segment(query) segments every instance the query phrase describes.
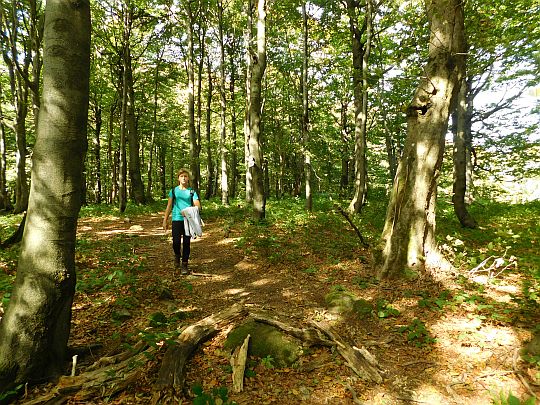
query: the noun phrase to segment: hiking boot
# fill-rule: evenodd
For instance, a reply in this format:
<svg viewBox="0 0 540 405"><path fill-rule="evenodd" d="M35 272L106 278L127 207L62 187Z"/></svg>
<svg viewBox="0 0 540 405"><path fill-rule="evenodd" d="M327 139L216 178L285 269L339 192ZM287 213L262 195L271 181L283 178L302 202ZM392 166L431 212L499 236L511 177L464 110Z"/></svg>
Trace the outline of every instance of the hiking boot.
<svg viewBox="0 0 540 405"><path fill-rule="evenodd" d="M188 266L188 262L182 262L181 267L181 274L185 275L189 275L190 273Z"/></svg>
<svg viewBox="0 0 540 405"><path fill-rule="evenodd" d="M178 269L180 266L180 256L176 255L175 254L174 265L175 269Z"/></svg>

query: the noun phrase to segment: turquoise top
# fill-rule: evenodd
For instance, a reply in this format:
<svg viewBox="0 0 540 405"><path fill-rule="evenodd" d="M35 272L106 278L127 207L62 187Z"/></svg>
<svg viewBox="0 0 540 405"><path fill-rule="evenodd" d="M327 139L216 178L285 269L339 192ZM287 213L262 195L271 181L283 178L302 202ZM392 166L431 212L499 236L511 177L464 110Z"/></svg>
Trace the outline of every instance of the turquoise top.
<svg viewBox="0 0 540 405"><path fill-rule="evenodd" d="M191 191L193 190L193 200L198 200L199 198L197 193L191 188L184 189L180 189L177 185L174 189L175 194L175 198L174 203L172 210L172 221L183 221L184 217L181 215L181 211L187 207L191 206ZM172 196L172 190L170 190L168 195L170 199Z"/></svg>

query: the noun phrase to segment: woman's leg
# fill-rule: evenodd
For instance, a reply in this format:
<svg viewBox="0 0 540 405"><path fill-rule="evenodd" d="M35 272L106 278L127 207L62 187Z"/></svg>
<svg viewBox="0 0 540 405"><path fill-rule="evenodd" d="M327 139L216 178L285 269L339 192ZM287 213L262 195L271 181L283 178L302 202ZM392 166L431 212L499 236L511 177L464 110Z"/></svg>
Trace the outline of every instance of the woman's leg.
<svg viewBox="0 0 540 405"><path fill-rule="evenodd" d="M183 221L172 221L172 228L173 246L173 250L175 254L175 265L179 265L180 260L181 256L181 239L184 232Z"/></svg>
<svg viewBox="0 0 540 405"><path fill-rule="evenodd" d="M181 222L181 226L182 244L183 242L182 251L182 261L183 263L187 263L189 259L190 253L190 241L191 237L190 236L185 234L184 221L179 221Z"/></svg>

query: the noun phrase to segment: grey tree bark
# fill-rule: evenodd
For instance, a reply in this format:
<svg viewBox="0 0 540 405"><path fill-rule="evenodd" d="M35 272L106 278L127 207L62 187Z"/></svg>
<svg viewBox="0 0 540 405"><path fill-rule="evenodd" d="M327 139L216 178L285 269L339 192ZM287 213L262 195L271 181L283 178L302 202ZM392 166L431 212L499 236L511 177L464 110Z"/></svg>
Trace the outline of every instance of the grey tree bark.
<svg viewBox="0 0 540 405"><path fill-rule="evenodd" d="M231 107L231 160L230 165L231 169L230 184L230 195L233 199L237 194L237 183L239 179L238 160L237 140L236 109ZM230 105L235 106L236 97L235 93L236 73L236 65L234 61L234 50L229 51L230 67Z"/></svg>
<svg viewBox="0 0 540 405"><path fill-rule="evenodd" d="M189 149L190 155L190 168L192 175L192 186L195 190L199 190L199 179L197 175L199 171L199 150L200 148L197 137L197 132L195 124L195 66L194 43L195 35L194 33L195 17L189 1L186 4L186 10L188 17L187 35L188 39L187 71L188 77L188 118L189 122L188 127L188 131L190 143Z"/></svg>
<svg viewBox="0 0 540 405"><path fill-rule="evenodd" d="M308 43L308 18L306 8L306 1L302 5L303 27L303 58L301 88L302 86L302 133L304 160L305 193L306 200L305 205L306 210L312 211L313 205L313 199L311 189L311 176L312 178L311 155L309 145L309 120L308 75L308 60L309 56Z"/></svg>
<svg viewBox="0 0 540 405"><path fill-rule="evenodd" d="M436 244L435 235L436 216L435 209L438 177L443 158L445 135L447 130L449 114L455 102L464 70L465 57L464 53L465 47L463 3L459 0L426 0L426 7L430 28L429 56L423 76L411 102L407 109L407 135L402 156L391 193L384 228L379 242L374 251L374 264L379 278L401 277L408 270L416 271L438 266L444 263Z"/></svg>
<svg viewBox="0 0 540 405"><path fill-rule="evenodd" d="M353 64L353 70L355 118L355 171L354 194L348 208L349 213L359 213L366 200L367 192L367 176L366 143L368 98L368 62L371 48L372 32L373 7L370 0L366 0L366 8L363 27L358 27L358 2L351 0L346 1L352 40ZM366 40L362 43L362 37L364 31Z"/></svg>
<svg viewBox="0 0 540 405"><path fill-rule="evenodd" d="M224 11L223 0L218 0L218 30L220 53L220 84L219 88L220 94L220 146L221 172L220 176L221 180L221 198L222 204L227 205L229 204L229 185L227 161L228 156L226 122L227 107L226 92L226 77L225 79L226 66L225 49L223 23L223 13Z"/></svg>
<svg viewBox="0 0 540 405"><path fill-rule="evenodd" d="M214 186L214 175L215 171L214 164L213 150L211 138L211 126L212 108L211 108L213 92L213 85L212 68L210 54L207 52L206 60L208 83L208 87L206 95L206 144L207 166L207 184L205 198L208 200L215 195Z"/></svg>
<svg viewBox="0 0 540 405"><path fill-rule="evenodd" d="M123 73L123 85L125 89L123 93L125 108L125 113L121 124L124 129L126 140L129 146L129 154L128 167L130 186L130 196L135 203L143 205L146 201L145 192L141 174L140 149L139 135L137 129L135 113L135 97L131 49L132 35L132 31L134 19L134 13L133 6L129 3L123 7L123 36L122 41L123 51L122 55Z"/></svg>
<svg viewBox="0 0 540 405"><path fill-rule="evenodd" d="M9 196L7 189L7 183L6 170L7 166L6 151L6 126L3 119L4 115L2 107L0 102L0 210L9 210L12 208ZM2 85L0 82L0 99L2 99L2 94L3 92Z"/></svg>
<svg viewBox="0 0 540 405"><path fill-rule="evenodd" d="M127 59L125 62L127 94L128 98L127 102L126 121L127 137L129 148L129 160L128 164L129 168L130 191L130 195L134 202L138 204L142 204L146 203L146 199L144 187L141 174L140 143L136 122L135 109L135 96L133 78L133 73L131 55L129 48L126 54Z"/></svg>
<svg viewBox="0 0 540 405"><path fill-rule="evenodd" d="M266 0L257 0L256 51L251 56L250 88L249 105L249 118L248 165L247 169L251 176L252 181L253 203L253 212L255 221L259 221L265 218L266 197L264 186L264 176L261 122L262 110L262 81L266 66ZM250 6L254 4L254 0L250 0Z"/></svg>
<svg viewBox="0 0 540 405"><path fill-rule="evenodd" d="M467 172L470 153L470 142L467 141L471 138L471 123L472 113L469 109L470 104L472 109L472 101L468 103L467 96L469 93L467 80L463 80L459 91L457 104L453 117L454 126L453 129L453 161L454 165L453 194L452 199L455 213L459 221L463 227L472 228L476 228L478 224L474 218L468 211L466 202L467 186Z"/></svg>
<svg viewBox="0 0 540 405"><path fill-rule="evenodd" d="M254 0L247 0L246 9L247 7L247 25L245 33L245 41L246 45L245 56L246 69L245 80L246 98L244 122L244 152L245 174L245 198L246 202L251 204L253 201L253 184L252 173L249 169L250 165L250 151L249 147L251 126L252 126L250 121L251 117L250 113L251 103L251 79L253 67L252 54L254 54L253 47L254 38L253 33L253 18Z"/></svg>
<svg viewBox="0 0 540 405"><path fill-rule="evenodd" d="M82 168L87 147L86 132L88 109L90 52L90 9L88 1L48 0L46 6L44 45L43 93L39 119L38 132L33 156L32 179L26 227L24 232L16 279L10 304L0 324L0 387L5 389L24 382L35 382L56 376L64 370L70 329L71 309L75 286L75 268L74 257L77 219L80 207L82 183Z"/></svg>

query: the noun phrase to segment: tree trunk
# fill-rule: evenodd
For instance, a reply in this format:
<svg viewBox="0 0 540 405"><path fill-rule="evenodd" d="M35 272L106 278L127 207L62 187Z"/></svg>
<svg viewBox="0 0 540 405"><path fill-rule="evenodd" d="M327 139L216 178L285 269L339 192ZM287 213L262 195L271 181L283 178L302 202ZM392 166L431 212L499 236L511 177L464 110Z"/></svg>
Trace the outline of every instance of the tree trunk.
<svg viewBox="0 0 540 405"><path fill-rule="evenodd" d="M252 53L253 53L252 44L254 39L253 34L253 16L254 0L247 0L247 22L246 37L245 41L246 45L245 55L246 69L245 81L246 93L246 100L244 122L244 152L245 174L245 199L248 204L253 203L253 184L252 173L250 169L250 147L249 149L251 132L251 117L250 113L251 107L251 92L253 68Z"/></svg>
<svg viewBox="0 0 540 405"><path fill-rule="evenodd" d="M96 105L95 110L95 122L96 120L95 137L94 149L95 167L94 169L95 173L95 185L94 190L96 203L100 204L102 201L102 192L101 169L101 144L100 140L102 124L102 110L100 105Z"/></svg>
<svg viewBox="0 0 540 405"><path fill-rule="evenodd" d="M128 96L127 81L127 70L124 66L122 73L122 101L120 125L120 147L118 152L119 154L118 179L118 201L120 214L125 211L127 203L127 170L126 147L126 136L127 126L126 124Z"/></svg>
<svg viewBox="0 0 540 405"><path fill-rule="evenodd" d="M32 46L32 80L30 84L30 88L32 91L33 111L36 131L37 129L37 123L39 114L40 102L40 86L42 63L41 53L43 36L43 27L42 23L43 16L40 12L40 10L37 6L36 0L32 0L29 2L30 8L30 34Z"/></svg>
<svg viewBox="0 0 540 405"><path fill-rule="evenodd" d="M226 99L225 66L225 50L223 28L223 0L218 0L218 29L220 53L220 139L221 175L221 198L222 204L227 205L229 204L229 195L227 161L227 140L226 123L227 103Z"/></svg>
<svg viewBox="0 0 540 405"><path fill-rule="evenodd" d="M368 62L371 45L373 12L372 7L371 0L366 1L365 23L361 30L358 26L357 3L352 0L347 0L347 5L352 41L353 63L353 74L355 117L355 172L354 195L348 208L350 213L356 213L360 212L363 205L365 204L367 192L367 176L366 143L368 101ZM361 38L364 29L366 33L366 38L365 43L362 43Z"/></svg>
<svg viewBox="0 0 540 405"><path fill-rule="evenodd" d="M347 115L348 110L349 100L341 100L340 118L340 122L342 147L340 152L341 156L341 164L340 187L340 194L343 196L347 196L349 189L349 169L350 163L349 140L349 135Z"/></svg>
<svg viewBox="0 0 540 405"><path fill-rule="evenodd" d="M31 82L29 76L30 64L32 60L31 48L33 50L31 34L19 39L22 22L21 22L18 8L19 4L12 2L10 7L0 9L1 39L7 49L3 49L3 57L9 74L11 91L15 116L15 120L13 124L16 140L16 180L14 213L19 213L27 210L29 191L26 170L26 156L27 152L26 135L26 120L28 113L28 99ZM20 54L20 45L24 52ZM28 9L29 15L33 12Z"/></svg>
<svg viewBox="0 0 540 405"><path fill-rule="evenodd" d="M124 30L123 47L124 45L123 59L125 95L127 95L125 121L122 125L125 125L125 132L129 148L129 165L130 195L134 202L138 204L144 204L146 200L141 174L141 165L139 153L140 145L139 137L137 129L135 113L135 99L131 50L131 35L133 20L133 10L129 8L125 10L124 23Z"/></svg>
<svg viewBox="0 0 540 405"><path fill-rule="evenodd" d="M191 185L195 190L199 190L199 179L196 175L198 171L198 152L197 133L195 125L195 77L194 34L194 27L195 21L189 0L186 4L189 21L188 22L188 52L187 63L188 85L188 134L190 142L189 151L190 155Z"/></svg>
<svg viewBox="0 0 540 405"><path fill-rule="evenodd" d="M156 150L157 128L157 120L158 98L159 78L159 74L162 60L165 49L164 47L160 52L160 53L156 62L156 66L154 74L153 104L152 113L153 111L152 120L152 130L150 142L150 150L148 163L147 178L147 184L146 195L149 200L153 200L153 195L152 191L153 185L153 169L154 155Z"/></svg>
<svg viewBox="0 0 540 405"><path fill-rule="evenodd" d="M454 167L453 190L452 200L456 216L463 227L472 228L477 228L477 221L468 212L465 199L467 187L467 129L470 128L470 117L467 113L467 100L468 88L466 80L462 80L455 111L453 117L454 124L453 129L453 159Z"/></svg>
<svg viewBox="0 0 540 405"><path fill-rule="evenodd" d="M231 72L230 81L230 103L232 107L231 109L231 159L230 166L231 170L230 193L230 197L235 198L237 194L237 185L239 180L238 161L237 136L236 116L235 101L235 88L236 70L233 53L231 50L230 57Z"/></svg>
<svg viewBox="0 0 540 405"><path fill-rule="evenodd" d="M7 190L7 183L6 170L7 166L6 151L6 137L5 124L3 119L4 115L2 105L0 102L0 210L11 210L11 204ZM0 99L2 99L2 85L0 82Z"/></svg>
<svg viewBox="0 0 540 405"><path fill-rule="evenodd" d="M463 5L459 0L434 0L428 2L427 13L431 30L428 60L421 81L407 110L407 135L402 156L391 193L384 228L379 242L374 251L374 265L380 278L396 277L403 276L407 269L419 270L440 265L442 259L436 245L435 236L435 205L437 189L437 181L443 157L445 136L447 130L449 113L457 95L465 61L464 54L465 47Z"/></svg>
<svg viewBox="0 0 540 405"><path fill-rule="evenodd" d="M397 169L398 161L397 157L398 153L396 149L396 141L392 129L388 125L388 115L385 106L383 97L379 97L381 98L381 107L380 109L383 123L385 139L385 144L388 163L388 170L389 184L393 183ZM384 91L385 85L383 78L380 83L379 94L382 95Z"/></svg>
<svg viewBox="0 0 540 405"><path fill-rule="evenodd" d="M311 160L311 154L309 146L309 110L308 87L308 60L309 56L308 45L308 21L306 7L306 1L302 5L303 27L303 58L301 87L302 89L302 135L303 141L304 163L305 191L305 207L307 211L312 211L311 173L312 175Z"/></svg>
<svg viewBox="0 0 540 405"><path fill-rule="evenodd" d="M248 170L251 175L253 190L253 212L255 221L259 221L265 218L265 210L266 202L264 186L264 177L261 122L262 108L262 80L266 66L266 0L258 0L257 9L257 50L253 55L251 67L249 119L250 128L249 135L249 147Z"/></svg>
<svg viewBox="0 0 540 405"><path fill-rule="evenodd" d="M26 210L28 206L29 191L26 170L26 152L27 147L26 138L26 124L28 92L27 89L20 88L23 92L22 99L17 101L16 122L15 126L16 130L16 143L17 147L16 154L16 165L17 171L16 184L14 213L20 213Z"/></svg>
<svg viewBox="0 0 540 405"><path fill-rule="evenodd" d="M166 198L168 191L166 179L166 162L167 150L167 146L161 143L158 150L159 162L159 171L161 187L161 197Z"/></svg>
<svg viewBox="0 0 540 405"><path fill-rule="evenodd" d="M214 160L212 151L211 134L211 125L212 111L211 107L213 88L213 84L211 64L210 56L208 53L207 58L207 66L208 82L207 97L206 120L206 142L207 164L207 187L205 195L205 199L209 199L215 195L214 188Z"/></svg>
<svg viewBox="0 0 540 405"><path fill-rule="evenodd" d="M53 377L63 372L67 353L67 344L70 330L71 308L75 287L75 263L74 258L77 218L80 207L82 167L86 150L86 128L88 108L90 56L90 9L88 1L49 0L46 4L45 30L43 98L39 119L38 133L33 157L32 182L28 212L12 299L0 324L0 385L4 390L24 382L34 382Z"/></svg>
<svg viewBox="0 0 540 405"><path fill-rule="evenodd" d="M112 149L112 145L114 130L114 120L115 112L117 105L116 100L111 107L109 114L108 128L107 151L107 162L109 170L107 171L111 174L109 191L107 195L107 201L109 204L113 204L115 200L117 195L118 185L118 174L115 156L115 154Z"/></svg>

